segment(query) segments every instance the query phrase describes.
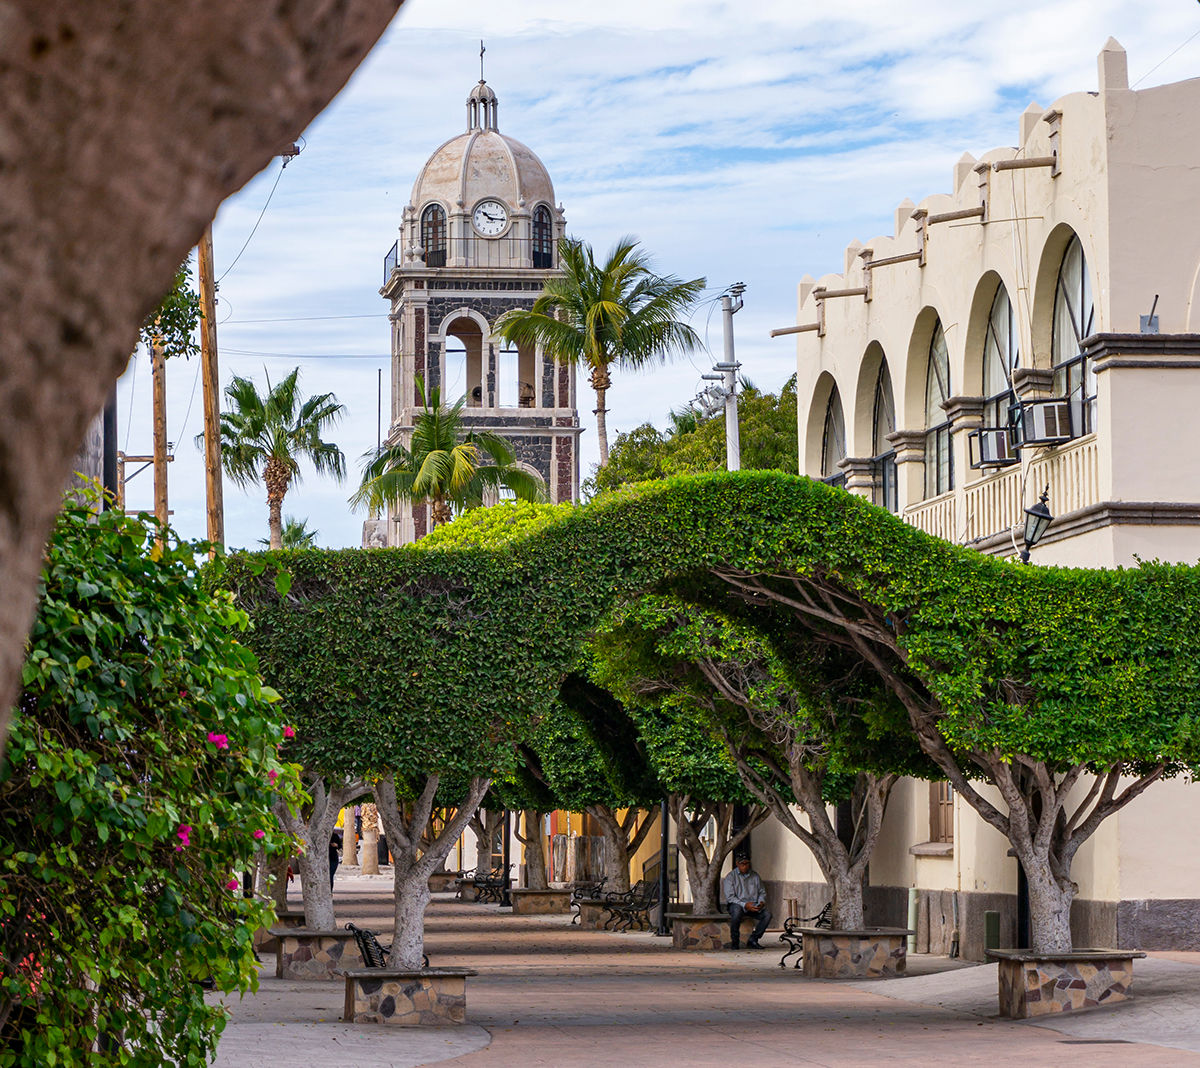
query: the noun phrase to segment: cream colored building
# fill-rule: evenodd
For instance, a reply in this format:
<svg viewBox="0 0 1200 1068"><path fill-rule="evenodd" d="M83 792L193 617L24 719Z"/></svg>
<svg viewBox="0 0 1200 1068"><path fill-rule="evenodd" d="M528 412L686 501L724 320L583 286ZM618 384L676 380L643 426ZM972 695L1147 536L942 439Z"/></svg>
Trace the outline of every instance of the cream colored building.
<svg viewBox="0 0 1200 1068"><path fill-rule="evenodd" d="M796 334L801 471L869 497L929 533L993 554L1013 556L1020 544L1023 512L1046 488L1055 519L1032 555L1033 565L1121 566L1143 558L1196 562L1200 548L1200 79L1136 91L1129 88L1125 52L1111 38L1099 56L1099 91L1070 94L1046 109L1033 103L1018 119L1015 145L959 159L946 192L898 205L893 232L846 248L844 273L800 281L796 325L775 333ZM1002 837L939 786L905 781L895 794L871 871L870 921L903 923L909 888L920 891L921 948L945 949L957 928L964 955L980 956L984 909L1002 912L1002 944L1011 944L1017 868ZM1200 786L1171 782L1156 786L1104 825L1075 860L1077 944L1200 949L1200 860L1186 829L1200 820ZM820 873L804 849L775 823L754 834L754 861L777 897L823 902Z"/></svg>

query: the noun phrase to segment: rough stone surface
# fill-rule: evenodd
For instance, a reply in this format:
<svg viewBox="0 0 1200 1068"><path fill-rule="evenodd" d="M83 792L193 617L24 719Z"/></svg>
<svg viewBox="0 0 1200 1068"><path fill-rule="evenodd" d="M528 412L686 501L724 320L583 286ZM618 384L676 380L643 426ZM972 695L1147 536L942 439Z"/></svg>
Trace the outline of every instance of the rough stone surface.
<svg viewBox="0 0 1200 1068"><path fill-rule="evenodd" d="M667 914L671 921L673 946L677 949L703 951L725 950L731 948L729 915L723 914L683 914L671 912ZM748 930L752 930L756 921L756 916L748 914L743 917L741 926L744 935Z"/></svg>
<svg viewBox="0 0 1200 1068"><path fill-rule="evenodd" d="M571 890L543 890L518 888L509 890L514 914L539 915L564 914L570 912L571 902Z"/></svg>
<svg viewBox="0 0 1200 1068"><path fill-rule="evenodd" d="M584 929L593 930L602 929L609 915L602 901L595 899L585 899L579 903L579 926Z"/></svg>
<svg viewBox="0 0 1200 1068"><path fill-rule="evenodd" d="M345 999L344 1022L359 1024L388 1024L402 1026L435 1026L460 1025L466 1022L466 977L476 973L463 969L428 969L418 972L377 969L365 969L345 972Z"/></svg>
<svg viewBox="0 0 1200 1068"><path fill-rule="evenodd" d="M277 910L274 928L304 928L305 916L302 909ZM269 928L261 928L254 932L253 944L258 951L268 953L278 953L278 941Z"/></svg>
<svg viewBox="0 0 1200 1068"><path fill-rule="evenodd" d="M445 892L453 888L455 882L459 877L459 872L440 871L442 872L434 872L429 878L428 884L430 892L435 893Z"/></svg>
<svg viewBox="0 0 1200 1068"><path fill-rule="evenodd" d="M839 979L862 979L895 978L905 974L907 965L907 931L886 931L841 932L818 929L803 929L803 969L806 976L814 978Z"/></svg>
<svg viewBox="0 0 1200 1068"><path fill-rule="evenodd" d="M1126 1000L1133 977L1133 957L1112 957L1099 954L1089 959L1080 959L1083 954L1071 954L1072 959L999 959L998 988L1000 1016L1019 1019L1102 1007Z"/></svg>
<svg viewBox="0 0 1200 1068"><path fill-rule="evenodd" d="M342 930L321 932L275 927L269 932L278 939L280 946L276 961L276 977L309 981L324 981L339 978L342 972L348 969L361 968L363 964L352 932Z"/></svg>

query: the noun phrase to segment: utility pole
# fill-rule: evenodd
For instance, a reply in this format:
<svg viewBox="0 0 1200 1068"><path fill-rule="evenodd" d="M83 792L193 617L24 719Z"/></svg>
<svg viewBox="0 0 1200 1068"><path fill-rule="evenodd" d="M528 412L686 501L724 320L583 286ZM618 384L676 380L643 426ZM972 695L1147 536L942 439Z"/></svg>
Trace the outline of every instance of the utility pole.
<svg viewBox="0 0 1200 1068"><path fill-rule="evenodd" d="M212 229L210 224L205 230L198 248L198 270L202 317L200 325L205 457L207 536L209 541L219 546L224 544L222 465L219 423L220 406L219 393L219 374L216 329L215 292L213 264Z"/></svg>
<svg viewBox="0 0 1200 1068"><path fill-rule="evenodd" d="M726 293L721 296L723 323L724 349L723 361L714 365L713 370L718 373L701 375L703 379L722 383L721 387L715 388L711 391L724 399L726 436L727 470L732 471L740 470L740 435L738 418L737 375L740 366L736 361L734 349L733 315L744 306L741 296L746 287L739 282L731 285Z"/></svg>
<svg viewBox="0 0 1200 1068"><path fill-rule="evenodd" d="M160 526L165 527L168 521L168 486L167 463L166 412L165 358L161 335L156 335L152 342L152 363L153 453L155 516Z"/></svg>

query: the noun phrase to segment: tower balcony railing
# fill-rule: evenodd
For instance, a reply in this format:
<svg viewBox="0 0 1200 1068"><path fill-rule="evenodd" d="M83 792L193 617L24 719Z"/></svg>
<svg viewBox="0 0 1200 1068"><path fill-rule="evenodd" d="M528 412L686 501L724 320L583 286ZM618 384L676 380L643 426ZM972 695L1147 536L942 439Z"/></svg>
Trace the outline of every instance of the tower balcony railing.
<svg viewBox="0 0 1200 1068"><path fill-rule="evenodd" d="M556 258L553 244L545 241L509 236L486 238L473 235L465 238L453 238L418 254L413 266L422 265L432 268L516 268L553 269ZM400 263L398 242L384 258L384 282Z"/></svg>

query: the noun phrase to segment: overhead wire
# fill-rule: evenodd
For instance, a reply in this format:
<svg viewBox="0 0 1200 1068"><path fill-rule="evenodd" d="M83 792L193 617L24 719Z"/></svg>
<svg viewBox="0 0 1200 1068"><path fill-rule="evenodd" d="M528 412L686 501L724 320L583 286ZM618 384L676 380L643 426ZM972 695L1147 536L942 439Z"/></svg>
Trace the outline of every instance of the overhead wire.
<svg viewBox="0 0 1200 1068"><path fill-rule="evenodd" d="M1200 30L1197 30L1186 39L1170 53L1156 64L1130 85L1130 90L1134 88L1167 62L1193 40L1200 36Z"/></svg>
<svg viewBox="0 0 1200 1068"><path fill-rule="evenodd" d="M217 285L232 271L253 238L273 197L287 163L281 166L266 200L255 223L240 250L226 269L216 280L215 285Z"/></svg>

